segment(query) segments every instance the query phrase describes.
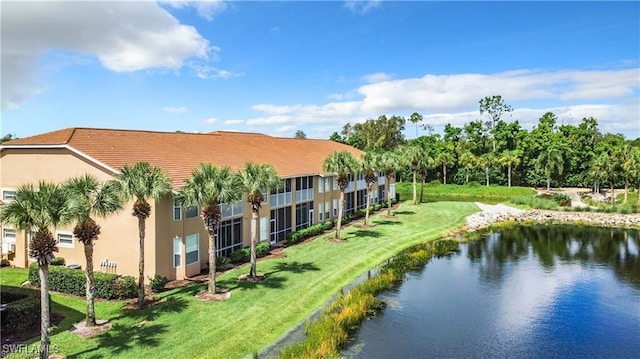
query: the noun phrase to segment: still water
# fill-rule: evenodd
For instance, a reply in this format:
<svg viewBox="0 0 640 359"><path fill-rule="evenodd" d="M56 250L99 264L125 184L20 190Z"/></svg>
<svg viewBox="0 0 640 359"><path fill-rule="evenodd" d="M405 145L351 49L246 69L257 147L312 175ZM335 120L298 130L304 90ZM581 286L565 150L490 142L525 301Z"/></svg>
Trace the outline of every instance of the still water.
<svg viewBox="0 0 640 359"><path fill-rule="evenodd" d="M522 226L493 234L480 241L460 245L459 253L433 260L423 270L409 274L407 280L394 290L379 295L388 305L378 316L363 323L352 343L341 355L350 358L640 358L640 233L636 231L583 228L567 226Z"/></svg>

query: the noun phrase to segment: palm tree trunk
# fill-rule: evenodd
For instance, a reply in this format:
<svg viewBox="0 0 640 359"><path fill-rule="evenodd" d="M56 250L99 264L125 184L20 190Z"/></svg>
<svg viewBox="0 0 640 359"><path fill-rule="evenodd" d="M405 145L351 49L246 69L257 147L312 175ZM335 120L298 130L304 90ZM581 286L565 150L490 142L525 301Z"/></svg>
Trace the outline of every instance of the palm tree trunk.
<svg viewBox="0 0 640 359"><path fill-rule="evenodd" d="M144 289L144 251L145 229L145 219L141 217L138 217L139 237L139 266L138 289L138 306L142 306L144 303L145 292Z"/></svg>
<svg viewBox="0 0 640 359"><path fill-rule="evenodd" d="M447 184L447 170L446 165L447 164L443 163L443 180L444 180L443 184Z"/></svg>
<svg viewBox="0 0 640 359"><path fill-rule="evenodd" d="M417 183L416 178L417 172L415 169L413 172L413 204L417 204Z"/></svg>
<svg viewBox="0 0 640 359"><path fill-rule="evenodd" d="M490 184L489 181L489 167L486 167L485 169L486 183L487 188Z"/></svg>
<svg viewBox="0 0 640 359"><path fill-rule="evenodd" d="M624 203L626 204L628 200L628 194L629 180L628 176L625 176L625 181L624 198Z"/></svg>
<svg viewBox="0 0 640 359"><path fill-rule="evenodd" d="M338 219L336 227L336 239L339 239L340 237L341 224L344 206L344 189L340 190L339 208L338 215Z"/></svg>
<svg viewBox="0 0 640 359"><path fill-rule="evenodd" d="M614 184L612 180L610 184L611 188L611 203L612 205L615 204L615 193Z"/></svg>
<svg viewBox="0 0 640 359"><path fill-rule="evenodd" d="M39 270L41 297L41 330L40 357L42 359L49 359L49 332L48 332L50 325L50 307L48 283L48 264L43 264L39 266Z"/></svg>
<svg viewBox="0 0 640 359"><path fill-rule="evenodd" d="M249 276L254 279L257 275L256 263L257 259L257 233L258 213L256 210L252 210L251 227L251 266Z"/></svg>
<svg viewBox="0 0 640 359"><path fill-rule="evenodd" d="M209 256L209 274L208 291L212 294L216 294L216 251L215 234L215 230L213 231L208 231L209 243L209 249L210 247Z"/></svg>
<svg viewBox="0 0 640 359"><path fill-rule="evenodd" d="M468 183L469 181L469 173L470 171L467 167L466 172L466 176L465 183Z"/></svg>
<svg viewBox="0 0 640 359"><path fill-rule="evenodd" d="M421 184L420 199L420 203L424 202L423 201L423 195L424 185L426 180L426 176L422 176L421 179L422 179Z"/></svg>
<svg viewBox="0 0 640 359"><path fill-rule="evenodd" d="M84 244L84 248L86 261L86 267L85 271L86 279L86 316L85 325L89 327L96 325L96 321L94 301L95 285L94 281L93 264L93 244L92 242L88 244Z"/></svg>
<svg viewBox="0 0 640 359"><path fill-rule="evenodd" d="M550 177L547 177L547 190L549 193L550 189Z"/></svg>
<svg viewBox="0 0 640 359"><path fill-rule="evenodd" d="M508 187L511 187L511 165L508 165Z"/></svg>
<svg viewBox="0 0 640 359"><path fill-rule="evenodd" d="M391 206L391 200L390 183L390 179L391 178L387 177L387 184L385 189L387 193L388 210L387 215L390 216Z"/></svg>
<svg viewBox="0 0 640 359"><path fill-rule="evenodd" d="M367 191L366 210L364 226L368 226L369 220L369 213L370 205L372 184L368 184Z"/></svg>

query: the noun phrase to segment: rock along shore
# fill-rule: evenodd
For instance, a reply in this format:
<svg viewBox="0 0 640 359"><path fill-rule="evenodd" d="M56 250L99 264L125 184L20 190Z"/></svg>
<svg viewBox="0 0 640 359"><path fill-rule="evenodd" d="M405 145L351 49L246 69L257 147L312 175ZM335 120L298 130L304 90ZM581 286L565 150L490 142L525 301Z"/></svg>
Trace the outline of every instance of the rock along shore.
<svg viewBox="0 0 640 359"><path fill-rule="evenodd" d="M562 224L582 224L603 227L640 228L640 214L625 214L611 213L589 212L572 212L541 210L524 210L500 204L496 205L489 205L481 203L475 203L482 211L474 214L467 217L467 229L472 231L484 228L502 222L511 221Z"/></svg>

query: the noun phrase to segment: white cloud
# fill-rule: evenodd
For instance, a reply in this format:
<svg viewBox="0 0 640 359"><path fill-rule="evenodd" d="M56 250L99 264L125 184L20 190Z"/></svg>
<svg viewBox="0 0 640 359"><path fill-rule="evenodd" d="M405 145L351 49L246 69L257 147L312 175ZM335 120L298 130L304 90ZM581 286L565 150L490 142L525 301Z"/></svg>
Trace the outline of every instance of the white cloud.
<svg viewBox="0 0 640 359"><path fill-rule="evenodd" d="M179 70L187 59L207 60L218 50L193 27L181 24L171 14L154 2L146 1L122 2L95 2L91 1L55 2L3 1L1 14L2 28L2 109L16 107L22 102L40 93L44 87L40 83L43 77L42 70L35 67L36 62L52 51L61 50L96 58L107 69L117 72L128 72L156 68Z"/></svg>
<svg viewBox="0 0 640 359"><path fill-rule="evenodd" d="M220 120L216 118L211 117L213 118L210 118L203 120L203 123L210 124L214 124L218 122Z"/></svg>
<svg viewBox="0 0 640 359"><path fill-rule="evenodd" d="M235 119L237 120L226 120L221 123L224 125L235 125L244 123L244 120L239 120Z"/></svg>
<svg viewBox="0 0 640 359"><path fill-rule="evenodd" d="M293 131L295 127L294 126L286 125L287 126L283 126L275 130L278 133L284 133Z"/></svg>
<svg viewBox="0 0 640 359"><path fill-rule="evenodd" d="M205 79L227 79L242 76L244 75L240 73L235 73L225 70L199 63L192 62L187 65L194 73L198 78Z"/></svg>
<svg viewBox="0 0 640 359"><path fill-rule="evenodd" d="M184 107L165 107L164 106L163 111L172 114L181 114L186 112L188 108Z"/></svg>
<svg viewBox="0 0 640 359"><path fill-rule="evenodd" d="M344 7L350 10L354 14L361 15L365 14L371 10L377 8L381 4L382 0L371 0L367 1L361 0L348 0L344 2Z"/></svg>
<svg viewBox="0 0 640 359"><path fill-rule="evenodd" d="M369 74L362 77L362 81L369 83L376 83L390 80L394 77L392 75L381 72L376 72L378 73Z"/></svg>
<svg viewBox="0 0 640 359"><path fill-rule="evenodd" d="M264 126L277 124L298 125L326 125L343 126L346 122L355 123L383 115L408 115L413 112L422 112L425 122L438 127L448 123L459 126L482 117L478 111L478 100L486 96L499 94L517 110L508 115L511 120L518 120L524 127L531 128L546 111L554 112L560 121L579 123L582 118L591 116L598 119L600 131L628 133L633 137L640 136L640 100L638 96L640 68L604 70L574 70L551 71L531 70L520 70L489 74L480 74L428 75L418 78L389 80L361 86L347 94L357 93L357 97L337 94L330 96L330 102L322 105L299 104L287 105L261 104L251 107L262 114L246 121L248 125Z"/></svg>
<svg viewBox="0 0 640 359"><path fill-rule="evenodd" d="M210 21L218 14L222 12L227 9L227 3L219 0L199 0L195 1L183 0L173 0L165 2L175 8L193 7L197 10L198 15Z"/></svg>

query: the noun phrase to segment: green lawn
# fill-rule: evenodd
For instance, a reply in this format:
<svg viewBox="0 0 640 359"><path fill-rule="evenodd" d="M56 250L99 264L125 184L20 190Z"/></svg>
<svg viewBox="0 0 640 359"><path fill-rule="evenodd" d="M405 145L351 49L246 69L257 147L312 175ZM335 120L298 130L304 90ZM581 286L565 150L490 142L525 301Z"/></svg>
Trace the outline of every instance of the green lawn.
<svg viewBox="0 0 640 359"><path fill-rule="evenodd" d="M425 184L423 191L423 202L439 201L443 200L462 201L501 202L508 201L515 197L524 196L533 196L537 193L534 189L526 187L487 186L481 185L470 186L472 185L441 184L436 186ZM396 184L396 191L400 196L400 200L404 201L413 199L413 186L412 182L402 182ZM417 183L417 195L420 199L421 184Z"/></svg>
<svg viewBox="0 0 640 359"><path fill-rule="evenodd" d="M391 219L381 214L373 217L374 226L369 228L347 227L342 234L349 240L345 243L330 242L321 238L309 243L297 245L284 250L286 257L258 262L258 271L267 274L267 281L255 284L236 281L239 275L248 271L247 266L220 276L219 284L232 290L231 298L222 302L201 302L193 297L204 286L194 286L163 293L158 296L166 299L165 303L145 310L135 311L121 309L125 302L98 302L96 306L98 319L109 319L114 325L109 332L92 339L79 338L68 331L71 324L81 320L85 303L83 299L54 294L54 310L69 316L54 332L51 343L69 358L111 358L115 357L140 358L166 357L171 358L238 358L245 357L268 346L298 324L304 321L334 295L369 269L402 250L419 243L439 238L462 224L466 216L479 210L474 204L461 202L439 202L415 206L402 203ZM2 269L0 273L1 282L16 285L26 279L26 270Z"/></svg>

